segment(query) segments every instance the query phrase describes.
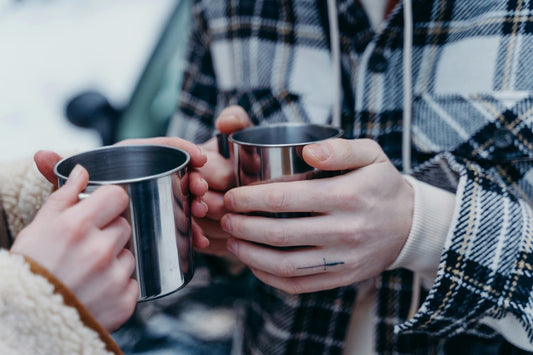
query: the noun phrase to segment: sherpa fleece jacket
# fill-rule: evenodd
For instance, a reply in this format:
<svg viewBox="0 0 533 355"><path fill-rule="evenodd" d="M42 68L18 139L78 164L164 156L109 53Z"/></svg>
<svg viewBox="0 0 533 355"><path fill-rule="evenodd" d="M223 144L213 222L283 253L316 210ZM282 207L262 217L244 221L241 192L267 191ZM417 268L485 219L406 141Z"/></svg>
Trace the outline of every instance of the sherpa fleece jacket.
<svg viewBox="0 0 533 355"><path fill-rule="evenodd" d="M15 355L28 354L55 354L121 354L122 352L106 330L97 322L72 292L43 267L28 258L8 252L14 238L24 226L31 222L37 212L52 190L52 185L42 177L31 160L0 163L0 248L0 313L0 354L11 354Z"/></svg>

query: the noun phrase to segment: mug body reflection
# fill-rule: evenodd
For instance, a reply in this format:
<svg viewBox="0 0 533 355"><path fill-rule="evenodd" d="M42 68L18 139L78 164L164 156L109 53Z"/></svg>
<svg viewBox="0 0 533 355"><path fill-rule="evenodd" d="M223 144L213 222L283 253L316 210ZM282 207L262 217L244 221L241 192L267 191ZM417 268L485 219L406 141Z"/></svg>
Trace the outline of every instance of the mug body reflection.
<svg viewBox="0 0 533 355"><path fill-rule="evenodd" d="M303 146L342 136L343 130L332 126L302 123L280 123L253 127L232 133L228 138L232 148L237 185L241 186L259 182L264 183L278 181L287 181L314 178L325 172L320 172L310 166L302 159Z"/></svg>
<svg viewBox="0 0 533 355"><path fill-rule="evenodd" d="M303 123L280 123L248 128L232 133L228 138L231 156L234 161L234 169L237 185L241 186L254 184L291 181L320 178L337 175L339 171L320 171L307 164L303 159L302 152L305 145L316 143L330 139L341 137L343 133L342 129L331 126ZM295 217L308 215L303 211L302 213L290 213L260 214L272 217Z"/></svg>
<svg viewBox="0 0 533 355"><path fill-rule="evenodd" d="M85 152L66 158L56 164L54 171L61 186L65 183L69 174L76 164L84 166L89 174L89 181L86 191L88 195L101 185L112 184L122 186L129 195L129 210L127 214L132 230L130 247L135 256L136 262L135 276L139 284L140 290L139 301L151 300L167 295L184 287L192 278L194 273L191 226L188 165L190 158L187 152L173 147L154 145L126 145L122 146L108 146Z"/></svg>

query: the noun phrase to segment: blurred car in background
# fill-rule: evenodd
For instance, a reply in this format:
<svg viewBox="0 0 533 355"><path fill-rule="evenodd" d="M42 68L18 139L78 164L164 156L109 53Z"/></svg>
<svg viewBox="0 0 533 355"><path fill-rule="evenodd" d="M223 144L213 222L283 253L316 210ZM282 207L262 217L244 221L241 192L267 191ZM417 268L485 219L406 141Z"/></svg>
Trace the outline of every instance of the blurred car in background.
<svg viewBox="0 0 533 355"><path fill-rule="evenodd" d="M163 134L170 115L175 108L181 75L181 65L189 16L190 0L47 0L0 1L0 42L3 46L0 61L0 162L30 156L39 149L49 149L61 152L83 150L131 137L145 137Z"/></svg>
<svg viewBox="0 0 533 355"><path fill-rule="evenodd" d="M189 22L191 1L187 0L177 0L170 9L168 16L146 63L126 103L121 106L113 106L103 93L92 91L80 92L68 101L66 109L66 116L69 121L80 127L91 128L97 131L101 138L102 144L107 145L128 138L139 138L165 135L169 120L176 107L182 75L186 41L187 27Z"/></svg>

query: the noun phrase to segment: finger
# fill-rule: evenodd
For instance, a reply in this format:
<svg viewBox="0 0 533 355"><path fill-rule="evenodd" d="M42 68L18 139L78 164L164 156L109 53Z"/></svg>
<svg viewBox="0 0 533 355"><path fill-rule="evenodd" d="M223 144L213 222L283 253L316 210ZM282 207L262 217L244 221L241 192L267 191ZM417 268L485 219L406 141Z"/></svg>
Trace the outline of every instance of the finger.
<svg viewBox="0 0 533 355"><path fill-rule="evenodd" d="M306 276L295 277L289 278L276 276L263 271L251 268L251 270L258 279L267 284L290 294L297 294L321 291L348 285L356 281L352 281L348 276L344 276L347 272L341 273L333 278L330 273L325 273ZM338 281L343 279L347 281L342 284Z"/></svg>
<svg viewBox="0 0 533 355"><path fill-rule="evenodd" d="M243 213L260 211L269 212L309 212L324 213L329 211L333 205L338 205L341 201L346 200L346 187L343 191L339 186L345 187L338 182L344 176L334 177L334 178L263 184L245 186L232 189L227 192L224 196L224 205L227 210Z"/></svg>
<svg viewBox="0 0 533 355"><path fill-rule="evenodd" d="M231 236L223 230L220 225L220 220L213 220L205 218L203 219L196 219L197 222L201 227L205 236L209 238L210 240L215 239L223 239L225 240Z"/></svg>
<svg viewBox="0 0 533 355"><path fill-rule="evenodd" d="M206 254L218 256L225 256L229 255L226 244L226 240L210 240L209 242L209 246L200 250L199 250L202 254Z"/></svg>
<svg viewBox="0 0 533 355"><path fill-rule="evenodd" d="M346 223L332 223L329 215L319 215L311 217L291 218L271 218L233 214L226 214L221 221L222 229L229 234L242 240L277 247L320 246L335 246L347 244L348 237L353 244L358 244L358 237L357 232L363 228L357 228L358 220L353 219L348 226Z"/></svg>
<svg viewBox="0 0 533 355"><path fill-rule="evenodd" d="M355 169L370 165L375 163L384 162L388 160L378 143L369 139L357 139L353 140L339 139L334 139L319 143L304 146L303 155L304 159L309 165L322 170L348 170Z"/></svg>
<svg viewBox="0 0 533 355"><path fill-rule="evenodd" d="M220 132L225 134L229 134L233 132L247 127L252 125L252 122L246 112L242 107L238 106L231 106L224 109L216 120L215 122L215 126Z"/></svg>
<svg viewBox="0 0 533 355"><path fill-rule="evenodd" d="M110 332L117 330L125 322L131 317L135 310L138 300L140 292L138 282L134 279L129 279L124 291L119 295L112 295L112 297L116 298L115 305L109 309L105 309L99 313L97 318L99 322L104 328Z"/></svg>
<svg viewBox="0 0 533 355"><path fill-rule="evenodd" d="M54 168L55 164L61 160L61 156L54 152L42 150L37 152L34 156L34 160L38 169L45 178L51 183L57 186L58 182L57 178L54 173Z"/></svg>
<svg viewBox="0 0 533 355"><path fill-rule="evenodd" d="M224 214L225 214L229 211L225 208L224 199L224 195L218 192L208 191L203 197L203 201L208 205L208 210L206 215L209 219L216 220L220 220Z"/></svg>
<svg viewBox="0 0 533 355"><path fill-rule="evenodd" d="M82 200L75 206L70 211L74 216L79 215L84 216L92 221L98 228L102 228L106 226L123 213L128 206L129 200L127 193L121 187L113 185L107 185L100 187L90 194L88 198Z"/></svg>
<svg viewBox="0 0 533 355"><path fill-rule="evenodd" d="M192 229L192 237L193 247L200 249L203 249L208 247L210 243L209 239L205 236L203 230L199 225L193 218L191 227Z"/></svg>
<svg viewBox="0 0 533 355"><path fill-rule="evenodd" d="M191 203L191 208L192 216L199 218L201 218L205 217L208 211L208 206L203 200L199 198L195 198Z"/></svg>
<svg viewBox="0 0 533 355"><path fill-rule="evenodd" d="M208 191L209 187L207 182L198 171L194 170L192 170L189 175L189 187L190 191L193 195L201 197L202 196Z"/></svg>
<svg viewBox="0 0 533 355"><path fill-rule="evenodd" d="M132 277L135 270L135 258L133 253L128 249L122 248L117 255L117 266L122 279L128 278Z"/></svg>
<svg viewBox="0 0 533 355"><path fill-rule="evenodd" d="M76 165L69 175L68 179L64 185L56 191L50 195L47 201L39 213L39 216L56 214L75 204L79 201L78 195L84 190L87 184L89 177L87 170L80 165Z"/></svg>
<svg viewBox="0 0 533 355"><path fill-rule="evenodd" d="M191 158L190 162L193 167L199 167L203 166L207 162L207 158L205 154L201 148L195 144L186 140L176 137L154 137L156 138L134 139L129 139L116 143L116 145L146 144L154 144L165 145L173 147L182 149L188 152Z"/></svg>
<svg viewBox="0 0 533 355"><path fill-rule="evenodd" d="M217 152L207 151L208 163L198 170L202 176L207 182L210 189L218 191L225 191L230 187L235 185L234 180L233 164L232 164L231 160L226 159Z"/></svg>
<svg viewBox="0 0 533 355"><path fill-rule="evenodd" d="M329 249L327 253L335 256L326 256L324 248L310 247L305 247L287 250L272 248L258 244L230 238L228 241L228 250L240 260L251 268L257 269L279 277L292 277L317 274L328 272L338 272L344 269L347 261L344 256L337 256L343 254Z"/></svg>
<svg viewBox="0 0 533 355"><path fill-rule="evenodd" d="M103 229L102 230L102 236L107 240L113 243L113 255L116 256L123 250L130 240L131 234L131 228L129 224L125 218L119 217L114 220Z"/></svg>
<svg viewBox="0 0 533 355"><path fill-rule="evenodd" d="M114 281L113 286L119 286L119 288L112 287L108 287L107 290L113 290L107 294L102 295L115 304L107 309L102 309L99 319L104 327L111 332L119 327L128 319L129 319L135 310L139 297L140 289L137 281L131 277L133 273L135 264L133 256L129 250L123 248L124 252L120 254L115 265L115 274L120 282L120 286Z"/></svg>

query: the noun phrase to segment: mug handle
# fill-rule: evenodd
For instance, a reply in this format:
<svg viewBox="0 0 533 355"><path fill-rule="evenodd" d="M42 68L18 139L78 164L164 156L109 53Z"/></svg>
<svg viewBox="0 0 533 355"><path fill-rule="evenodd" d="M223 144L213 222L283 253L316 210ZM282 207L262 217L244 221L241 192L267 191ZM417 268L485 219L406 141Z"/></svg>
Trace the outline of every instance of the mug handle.
<svg viewBox="0 0 533 355"><path fill-rule="evenodd" d="M220 155L227 159L230 158L230 152L228 136L227 134L219 133L216 134L216 135L218 146L218 150Z"/></svg>

